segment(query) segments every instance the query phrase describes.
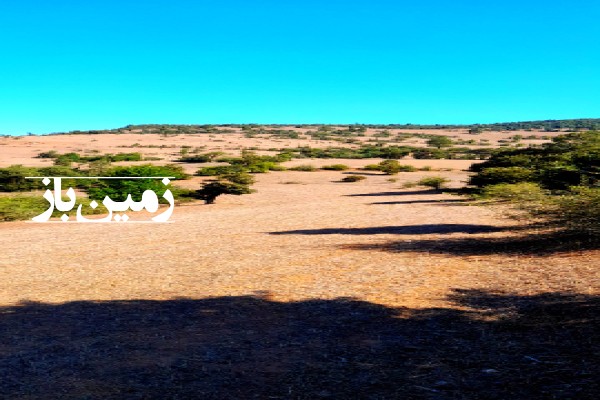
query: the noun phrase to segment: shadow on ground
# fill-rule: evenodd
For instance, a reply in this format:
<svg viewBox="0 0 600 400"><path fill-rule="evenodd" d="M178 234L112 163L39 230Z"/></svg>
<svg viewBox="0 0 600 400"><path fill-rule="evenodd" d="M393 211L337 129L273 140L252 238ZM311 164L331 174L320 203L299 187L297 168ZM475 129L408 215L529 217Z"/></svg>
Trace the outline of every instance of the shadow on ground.
<svg viewBox="0 0 600 400"><path fill-rule="evenodd" d="M317 300L294 302L275 302L264 296L222 297L193 300L72 302L64 304L26 303L0 309L0 397L8 399L504 399L592 399L598 394L598 325L599 297L554 293L535 296L522 296L476 291L454 291L449 298L463 309L396 309L353 299Z"/></svg>
<svg viewBox="0 0 600 400"><path fill-rule="evenodd" d="M420 225L370 227L366 228L335 228L315 229L297 230L270 232L268 234L277 235L329 235L333 234L354 235L367 235L386 234L409 235L443 234L460 233L465 233L469 234L498 232L507 229L504 228L486 225L456 224L424 224Z"/></svg>
<svg viewBox="0 0 600 400"><path fill-rule="evenodd" d="M349 171L347 172L342 172L342 174L347 175L355 175L374 176L385 176L386 174L379 172L380 173L374 172L369 172L353 171Z"/></svg>
<svg viewBox="0 0 600 400"><path fill-rule="evenodd" d="M443 205L467 205L471 204L466 200L460 199L447 199L443 200L418 200L398 201L378 202L368 203L374 205L382 205L415 204L422 204Z"/></svg>
<svg viewBox="0 0 600 400"><path fill-rule="evenodd" d="M403 191L387 192L365 193L344 195L344 196L349 197L383 197L390 196L413 195L437 195L442 194L442 192L435 190L427 189L423 190Z"/></svg>
<svg viewBox="0 0 600 400"><path fill-rule="evenodd" d="M343 245L341 248L355 250L375 250L393 252L408 252L434 254L441 254L461 256L486 255L533 255L544 256L563 252L584 251L600 249L600 241L584 239L558 232L543 233L527 232L528 226L505 227L504 231L525 232L520 234L501 237L471 237L432 239L395 240L377 243L363 243ZM475 230L467 233L485 233L485 228L479 231ZM451 233L449 232L430 232L434 233Z"/></svg>

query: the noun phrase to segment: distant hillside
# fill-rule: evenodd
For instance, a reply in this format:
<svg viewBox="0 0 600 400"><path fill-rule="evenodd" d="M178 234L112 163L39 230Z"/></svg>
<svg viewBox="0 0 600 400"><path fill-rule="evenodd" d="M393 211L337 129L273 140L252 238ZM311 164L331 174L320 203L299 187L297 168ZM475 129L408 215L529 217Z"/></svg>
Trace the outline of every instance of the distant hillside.
<svg viewBox="0 0 600 400"><path fill-rule="evenodd" d="M348 125L338 124L330 126L353 126L357 128L394 129L468 129L475 132L486 131L506 131L529 130L538 130L550 132L559 131L600 130L600 118L592 119L549 120L535 121L510 122L487 124L451 125L437 124L433 125L411 124L390 124L386 125L358 124ZM300 128L312 128L327 125L325 124L302 124L298 125L290 124L281 125L273 124L235 124L213 125L181 125L159 124L145 124L143 125L129 125L121 128L106 130L74 131L70 132L54 133L55 134L113 134L137 132L147 134L191 134L214 133L229 133L234 132L233 128L248 130L261 127L268 128L279 128L283 126L294 126Z"/></svg>

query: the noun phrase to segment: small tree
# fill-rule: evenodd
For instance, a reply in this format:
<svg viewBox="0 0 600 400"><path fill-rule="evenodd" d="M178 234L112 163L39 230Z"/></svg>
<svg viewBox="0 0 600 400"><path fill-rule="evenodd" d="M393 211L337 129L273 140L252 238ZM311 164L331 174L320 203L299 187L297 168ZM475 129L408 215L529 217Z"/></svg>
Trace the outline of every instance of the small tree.
<svg viewBox="0 0 600 400"><path fill-rule="evenodd" d="M443 188L445 184L449 182L449 180L445 178L441 177L428 177L421 179L418 183L419 185L433 188L434 189L439 191Z"/></svg>
<svg viewBox="0 0 600 400"><path fill-rule="evenodd" d="M242 173L232 173L218 176L217 179L211 180L204 183L201 189L197 190L194 197L205 201L205 204L213 204L218 196L225 194L237 195L248 194L255 192L249 186L254 183L254 178L249 174L241 172Z"/></svg>
<svg viewBox="0 0 600 400"><path fill-rule="evenodd" d="M396 174L401 171L401 165L395 160L383 160L379 165L379 170L389 175L393 175Z"/></svg>
<svg viewBox="0 0 600 400"><path fill-rule="evenodd" d="M451 147L453 143L451 139L449 137L445 136L434 136L427 141L427 145L430 147L435 147L439 149L443 148L444 147Z"/></svg>

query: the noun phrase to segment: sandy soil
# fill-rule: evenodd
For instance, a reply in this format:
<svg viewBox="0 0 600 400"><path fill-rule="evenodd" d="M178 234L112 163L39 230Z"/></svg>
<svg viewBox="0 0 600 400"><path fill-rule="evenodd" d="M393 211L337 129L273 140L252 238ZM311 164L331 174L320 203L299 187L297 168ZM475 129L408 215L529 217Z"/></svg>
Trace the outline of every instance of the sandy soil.
<svg viewBox="0 0 600 400"><path fill-rule="evenodd" d="M255 194L238 197L225 195L214 205L195 204L178 206L170 224L163 225L103 224L40 224L17 222L0 224L0 235L3 245L3 257L0 262L1 304L13 304L24 301L59 302L78 300L197 298L201 297L266 293L279 300L352 297L386 305L420 307L444 304L444 296L453 289L518 290L527 294L556 290L591 293L600 288L598 280L590 280L598 263L598 252L557 255L515 254L462 254L451 246L465 240L479 240L484 247L488 238L504 238L514 235L503 229L514 222L502 218L495 210L467 204L460 197L414 189L400 189L403 183L428 175L446 175L458 186L465 177L463 161L436 161L433 166L450 168L454 171L401 173L393 184L384 175L370 175L364 182L339 184L342 172L282 172L260 175ZM186 186L198 185L193 179Z"/></svg>

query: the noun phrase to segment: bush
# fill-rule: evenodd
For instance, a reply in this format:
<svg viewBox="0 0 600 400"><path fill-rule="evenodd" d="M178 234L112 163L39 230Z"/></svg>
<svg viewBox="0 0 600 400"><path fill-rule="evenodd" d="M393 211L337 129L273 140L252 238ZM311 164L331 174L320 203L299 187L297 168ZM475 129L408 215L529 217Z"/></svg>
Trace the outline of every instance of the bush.
<svg viewBox="0 0 600 400"><path fill-rule="evenodd" d="M400 172L413 172L417 170L415 167L408 165L404 165L400 164L395 160L385 160L377 165L367 165L364 169L374 170L378 170L383 172L389 175L394 175Z"/></svg>
<svg viewBox="0 0 600 400"><path fill-rule="evenodd" d="M195 197L205 201L205 204L213 204L218 196L225 194L236 195L249 194L255 192L250 188L250 184L246 183L241 183L230 180L231 176L228 179L225 175L215 180L213 180L203 183L202 187L195 192Z"/></svg>
<svg viewBox="0 0 600 400"><path fill-rule="evenodd" d="M343 182L356 182L361 181L366 179L366 177L361 175L349 175L340 180Z"/></svg>
<svg viewBox="0 0 600 400"><path fill-rule="evenodd" d="M323 170L342 171L344 171L350 169L350 167L346 165L342 164L334 164L330 165L327 165L320 168Z"/></svg>
<svg viewBox="0 0 600 400"><path fill-rule="evenodd" d="M150 179L110 179L95 181L90 181L90 186L87 191L91 199L102 200L106 196L115 201L125 201L130 193L133 201L141 201L142 193L146 190L151 190L155 192L161 201L163 201L162 196L168 187L163 184L161 180L149 178ZM148 165L114 167L106 171L105 177L172 177L176 179L187 179L189 177L180 166L171 165L161 166Z"/></svg>
<svg viewBox="0 0 600 400"><path fill-rule="evenodd" d="M37 155L36 158L56 158L60 155L59 154L58 152L54 150L51 150L47 152L42 152Z"/></svg>
<svg viewBox="0 0 600 400"><path fill-rule="evenodd" d="M0 221L27 220L41 214L49 208L49 203L42 196L20 195L14 196L6 196L0 197ZM99 214L107 212L106 208L100 204L95 210L89 207L90 200L86 198L77 197L77 204L82 204L85 214ZM60 212L55 210L51 217L59 217L66 214L72 217L76 216L76 208L67 212Z"/></svg>
<svg viewBox="0 0 600 400"><path fill-rule="evenodd" d="M43 189L47 188L41 183L41 179L26 179L27 176L54 177L82 176L81 171L72 169L73 168L62 166L54 166L39 168L24 167L20 165L15 165L5 168L0 168L0 191L5 192L29 191ZM84 180L68 179L62 179L62 187L76 187L83 188L87 185Z"/></svg>
<svg viewBox="0 0 600 400"><path fill-rule="evenodd" d="M295 171L312 172L317 171L317 168L311 165L300 165L298 166L297 166L289 168L289 170Z"/></svg>
<svg viewBox="0 0 600 400"><path fill-rule="evenodd" d="M53 165L70 167L73 162L77 162L80 160L79 156L75 153L68 153L59 156L54 159Z"/></svg>
<svg viewBox="0 0 600 400"><path fill-rule="evenodd" d="M19 195L21 196L0 197L0 221L24 220L33 218L48 209L48 202L41 196L29 196Z"/></svg>
<svg viewBox="0 0 600 400"><path fill-rule="evenodd" d="M21 165L13 165L6 168L0 168L0 191L4 192L29 191L39 189L42 187L40 180L24 179L28 176L40 176L38 169L34 168L24 167Z"/></svg>
<svg viewBox="0 0 600 400"><path fill-rule="evenodd" d="M445 178L441 177L427 177L422 179L417 182L418 185L423 186L430 187L436 190L438 190L442 189L449 180Z"/></svg>
<svg viewBox="0 0 600 400"><path fill-rule="evenodd" d="M194 163L205 163L214 161L225 153L217 151L214 152L210 152L202 154L190 155L182 154L182 157L175 161L181 162Z"/></svg>
<svg viewBox="0 0 600 400"><path fill-rule="evenodd" d="M285 167L279 165L280 162L289 160L289 156L282 153L276 156L262 156L247 150L242 150L242 157L226 157L220 158L216 161L230 163L232 168L229 171L242 171L254 173L265 173L272 170L277 171L285 170ZM211 170L210 167L199 171L197 173L205 176L212 175L220 175L219 170ZM206 153L209 154L218 154L216 153ZM218 169L223 167L214 167Z"/></svg>
<svg viewBox="0 0 600 400"><path fill-rule="evenodd" d="M211 161L211 158L205 155L193 155L189 156L185 156L180 158L176 160L177 162L194 163L206 163Z"/></svg>
<svg viewBox="0 0 600 400"><path fill-rule="evenodd" d="M251 185L255 183L255 178L251 175L247 173L241 172L237 172L239 173L233 173L222 175L219 178L233 183L245 185Z"/></svg>
<svg viewBox="0 0 600 400"><path fill-rule="evenodd" d="M592 240L598 241L600 237L600 188L576 187L572 187L569 193L559 196L551 196L548 206L541 209L540 216L545 219L551 226L561 229L567 233L574 234Z"/></svg>
<svg viewBox="0 0 600 400"><path fill-rule="evenodd" d="M280 170L281 166L280 166L276 163L272 161L255 161L246 166L247 170L252 173L266 173L270 171L271 170Z"/></svg>
<svg viewBox="0 0 600 400"><path fill-rule="evenodd" d="M268 168L270 169L268 170L273 171L285 171L289 168L287 168L281 165L278 164L274 164Z"/></svg>
<svg viewBox="0 0 600 400"><path fill-rule="evenodd" d="M592 188L580 186L572 187L558 195L553 195L550 191L542 189L537 183L520 183L518 184L502 184L485 187L479 197L511 201L520 212L519 216L525 216L528 221L534 221L540 225L590 241L598 241L600 237L600 188Z"/></svg>
<svg viewBox="0 0 600 400"><path fill-rule="evenodd" d="M440 149L443 147L451 147L453 143L451 139L449 137L439 135L441 136L436 136L432 137L427 141L427 145L431 147L436 147L434 148Z"/></svg>
<svg viewBox="0 0 600 400"><path fill-rule="evenodd" d="M480 198L489 199L494 199L506 201L520 202L527 201L538 201L544 198L548 194L538 184L529 182L521 182L523 183L511 184L501 184L491 185L484 188L479 196Z"/></svg>
<svg viewBox="0 0 600 400"><path fill-rule="evenodd" d="M110 154L106 155L106 158L113 162L126 161L142 161L143 157L142 157L141 153L135 152L133 153L119 153L114 155ZM91 160L91 157L85 157L82 159L87 161Z"/></svg>
<svg viewBox="0 0 600 400"><path fill-rule="evenodd" d="M382 161L379 165L379 170L389 175L393 175L399 173L401 169L400 164L395 160L384 160L386 161Z"/></svg>
<svg viewBox="0 0 600 400"><path fill-rule="evenodd" d="M196 175L201 176L214 176L235 173L243 172L247 170L241 166L237 165L229 165L227 166L223 166L207 167L199 169L196 173Z"/></svg>
<svg viewBox="0 0 600 400"><path fill-rule="evenodd" d="M474 185L480 187L505 183L510 184L535 181L535 175L533 170L523 167L516 166L512 167L504 167L486 168L482 170L477 174L471 177L469 181L469 185Z"/></svg>
<svg viewBox="0 0 600 400"><path fill-rule="evenodd" d="M415 159L441 159L450 158L450 154L448 150L434 149L416 149L412 154Z"/></svg>
<svg viewBox="0 0 600 400"><path fill-rule="evenodd" d="M490 159L483 163L473 165L470 170L476 173L468 183L481 187L492 184L505 183L515 183L528 181L540 183L544 188L555 190L568 190L569 187L581 185L592 187L600 182L600 132L579 132L555 137L551 143L546 143L540 148L531 148L502 151L492 155Z"/></svg>

